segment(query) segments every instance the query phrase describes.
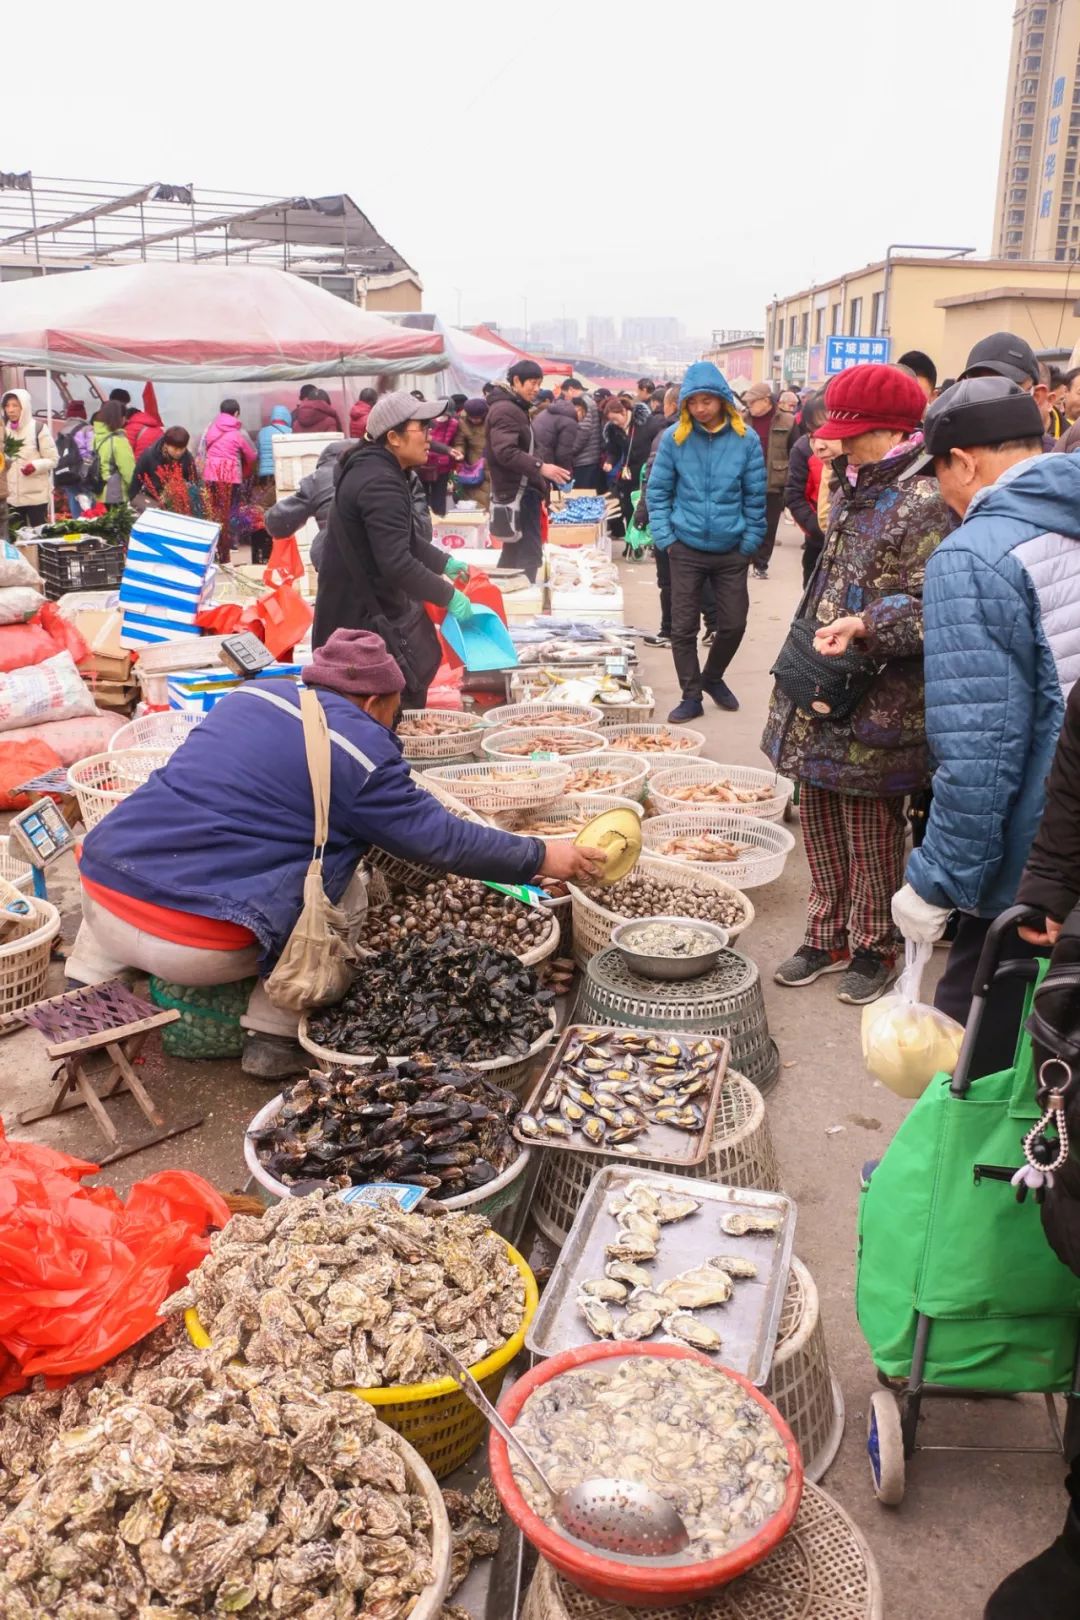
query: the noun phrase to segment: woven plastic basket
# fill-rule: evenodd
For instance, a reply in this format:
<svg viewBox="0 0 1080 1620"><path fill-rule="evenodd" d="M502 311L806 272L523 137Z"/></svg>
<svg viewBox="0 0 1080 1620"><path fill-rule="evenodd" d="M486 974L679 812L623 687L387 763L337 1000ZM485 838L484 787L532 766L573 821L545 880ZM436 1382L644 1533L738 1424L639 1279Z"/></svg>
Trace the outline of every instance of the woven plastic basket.
<svg viewBox="0 0 1080 1620"><path fill-rule="evenodd" d="M556 1031L556 1015L552 1011L549 1027L523 1056L469 1062L468 1067L482 1072L491 1083L520 1095L532 1075L535 1060L553 1042ZM308 1033L309 1014L301 1016L297 1037L301 1047L315 1057L320 1068L329 1070L337 1066L352 1067L367 1067L374 1061L373 1056L337 1052L316 1043ZM552 916L553 939L557 945L559 932L557 919ZM409 1061L406 1056L397 1055L387 1058L392 1063Z"/></svg>
<svg viewBox="0 0 1080 1620"><path fill-rule="evenodd" d="M506 751L508 747L516 748L527 742L532 742L537 750L556 753L561 757L571 757L592 751L605 750L608 740L599 732L582 727L553 725L541 728L517 727L496 730L484 735L481 742L482 752L491 759L521 763L528 760L529 756Z"/></svg>
<svg viewBox="0 0 1080 1620"><path fill-rule="evenodd" d="M571 797L577 796L577 791L570 785L578 771L600 770L613 773L619 779L607 787L580 791L625 799L644 801L648 776L648 767L642 755L604 750L577 756L573 759L565 793Z"/></svg>
<svg viewBox="0 0 1080 1620"><path fill-rule="evenodd" d="M570 771L569 765L562 761L536 762L521 761L513 763L489 761L436 767L423 771L422 784L442 793L452 795L475 810L489 814L518 809L536 808L556 803L563 796Z"/></svg>
<svg viewBox="0 0 1080 1620"><path fill-rule="evenodd" d="M533 1149L524 1148L500 1174L480 1188L437 1201L441 1208L448 1210L464 1210L484 1216L495 1225L499 1216L514 1211L527 1181L527 1173L533 1154ZM249 1173L275 1200L291 1196L291 1188L272 1175L260 1158L251 1136L272 1124L283 1104L283 1095L279 1094L257 1112L248 1125L243 1144L244 1159Z"/></svg>
<svg viewBox="0 0 1080 1620"><path fill-rule="evenodd" d="M732 1186L778 1191L781 1187L776 1156L761 1094L742 1074L730 1069L721 1090L710 1147L706 1158L696 1165L681 1167L679 1174ZM543 1151L530 1212L541 1233L560 1248L565 1241L594 1176L611 1163L612 1159L587 1153ZM646 1170L670 1173L672 1167L642 1158L627 1157L626 1162Z"/></svg>
<svg viewBox="0 0 1080 1620"><path fill-rule="evenodd" d="M468 1400L451 1377L421 1384L362 1389L353 1391L374 1406L380 1419L414 1447L438 1480L466 1462L483 1439L487 1428L486 1419ZM502 1347L469 1369L490 1400L496 1402L508 1367L520 1350L538 1303L537 1285L530 1268L519 1253L507 1242L507 1255L523 1279L525 1294L524 1315L519 1329ZM189 1338L198 1348L209 1348L211 1341L193 1308L184 1313Z"/></svg>
<svg viewBox="0 0 1080 1620"><path fill-rule="evenodd" d="M646 720L635 723L612 723L603 727L603 735L609 748L614 751L639 753L645 760L669 764L672 758L688 760L700 755L706 739L704 733L686 726L672 726L663 722ZM643 737L656 740L656 746L642 748L639 741ZM650 763L650 773L655 767Z"/></svg>
<svg viewBox="0 0 1080 1620"><path fill-rule="evenodd" d="M661 859L669 859L717 873L743 890L761 886L780 878L788 856L795 845L795 838L780 824L726 810L704 810L692 813L658 815L646 820L642 829L643 848ZM667 856L662 853L662 847L672 839L698 837L712 835L742 846L743 853L731 862L698 861L690 854Z"/></svg>
<svg viewBox="0 0 1080 1620"><path fill-rule="evenodd" d="M776 1082L780 1071L778 1051L770 1036L759 970L752 960L732 950L723 951L714 969L695 979L680 983L651 980L635 973L616 948L610 947L592 959L585 970L571 1022L722 1035L731 1042L731 1064L764 1094Z"/></svg>
<svg viewBox="0 0 1080 1620"><path fill-rule="evenodd" d="M476 758L479 748L479 739L484 727L483 719L479 716L451 711L428 709L412 709L403 711L402 720L419 719L434 717L444 729L432 736L400 736L405 759L412 761L448 762L452 760Z"/></svg>
<svg viewBox="0 0 1080 1620"><path fill-rule="evenodd" d="M13 851L9 837L0 837L0 876L10 882L23 893L31 893L33 886L33 869L27 861Z"/></svg>
<svg viewBox="0 0 1080 1620"><path fill-rule="evenodd" d="M690 1605L649 1607L649 1620L883 1620L884 1610L881 1583L874 1557L854 1522L826 1492L807 1479L796 1521L778 1548L764 1561L713 1596ZM628 1608L587 1594L567 1582L544 1560L539 1561L524 1604L520 1620L641 1620L642 1608Z"/></svg>
<svg viewBox="0 0 1080 1620"><path fill-rule="evenodd" d="M603 711L599 705L565 703L554 700L535 699L498 706L484 712L483 723L490 732L506 728L520 729L534 724L595 728L603 718Z"/></svg>
<svg viewBox="0 0 1080 1620"><path fill-rule="evenodd" d="M619 808L630 810L640 819L643 814L643 805L633 799L597 794L583 794L564 797L561 802L538 810L515 811L497 816L497 824L506 831L525 833L527 829L539 823L560 826L565 830L533 834L533 836L558 838L575 836L592 818Z"/></svg>
<svg viewBox="0 0 1080 1620"><path fill-rule="evenodd" d="M807 1479L820 1480L835 1457L843 1435L845 1415L843 1395L829 1365L817 1290L809 1271L797 1257L792 1260L772 1367L764 1391L785 1417L800 1444Z"/></svg>
<svg viewBox="0 0 1080 1620"><path fill-rule="evenodd" d="M111 751L148 748L175 751L204 717L201 713L173 710L147 713L128 722L115 733L111 740Z"/></svg>
<svg viewBox="0 0 1080 1620"><path fill-rule="evenodd" d="M108 752L89 756L68 767L69 780L74 790L83 822L87 831L100 822L109 811L128 797L156 770L167 763L175 748L134 749Z"/></svg>
<svg viewBox="0 0 1080 1620"><path fill-rule="evenodd" d="M683 815L700 811L722 810L772 821L781 821L794 789L793 781L771 771L701 759L682 766L671 765L651 776L649 785L650 801L655 813ZM772 788L773 792L768 799L742 804L695 803L672 796L671 789L681 787L724 781L738 789Z"/></svg>
<svg viewBox="0 0 1080 1620"><path fill-rule="evenodd" d="M162 1029L162 1047L166 1055L201 1060L231 1058L241 1056L245 1032L239 1023L256 982L255 978L214 986L195 988L167 982L151 975L149 982L150 999L155 1006L178 1011L181 1018Z"/></svg>
<svg viewBox="0 0 1080 1620"><path fill-rule="evenodd" d="M663 860L651 855L642 855L635 869L674 888L706 887L717 896L740 901L743 909L743 920L723 924L732 940L745 931L755 919L754 907L746 895L707 868ZM625 917L588 896L574 884L568 884L573 900L574 956L579 966L585 967L591 958L610 944L612 931ZM668 915L680 915L676 907Z"/></svg>
<svg viewBox="0 0 1080 1620"><path fill-rule="evenodd" d="M17 1013L41 998L45 990L52 944L60 929L60 913L52 904L33 895L26 895L33 915L14 922L0 947L0 1028L18 1023Z"/></svg>

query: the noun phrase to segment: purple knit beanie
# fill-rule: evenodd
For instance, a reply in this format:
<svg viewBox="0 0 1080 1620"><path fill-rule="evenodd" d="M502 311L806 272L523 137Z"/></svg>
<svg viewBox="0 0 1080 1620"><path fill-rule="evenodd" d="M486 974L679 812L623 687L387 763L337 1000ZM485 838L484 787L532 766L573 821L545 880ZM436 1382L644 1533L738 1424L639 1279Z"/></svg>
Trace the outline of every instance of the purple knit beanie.
<svg viewBox="0 0 1080 1620"><path fill-rule="evenodd" d="M399 666L389 653L381 637L370 631L343 628L334 631L323 645L315 651L312 662L301 670L302 678L306 685L324 687L350 697L362 697L401 693L406 683Z"/></svg>

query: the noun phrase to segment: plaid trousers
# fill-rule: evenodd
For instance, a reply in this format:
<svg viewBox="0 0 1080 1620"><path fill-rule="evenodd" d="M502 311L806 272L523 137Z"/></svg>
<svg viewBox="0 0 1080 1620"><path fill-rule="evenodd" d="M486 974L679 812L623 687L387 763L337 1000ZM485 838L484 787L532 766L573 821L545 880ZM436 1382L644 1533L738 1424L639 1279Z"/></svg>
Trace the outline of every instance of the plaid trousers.
<svg viewBox="0 0 1080 1620"><path fill-rule="evenodd" d="M798 804L811 878L805 943L817 949L864 951L893 960L900 940L891 918L890 899L902 885L905 862L906 828L903 797L872 798L835 792L801 782Z"/></svg>

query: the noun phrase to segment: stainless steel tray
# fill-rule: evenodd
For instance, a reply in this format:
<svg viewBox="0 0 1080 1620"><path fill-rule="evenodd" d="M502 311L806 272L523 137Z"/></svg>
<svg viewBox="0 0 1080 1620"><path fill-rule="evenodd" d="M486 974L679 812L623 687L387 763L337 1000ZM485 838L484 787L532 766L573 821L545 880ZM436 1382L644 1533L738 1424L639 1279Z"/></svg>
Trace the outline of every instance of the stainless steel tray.
<svg viewBox="0 0 1080 1620"><path fill-rule="evenodd" d="M705 1159L712 1143L717 1106L730 1055L730 1044L725 1037L694 1032L576 1023L570 1025L562 1032L549 1062L523 1105L523 1112L535 1114L539 1108L539 1100L562 1066L567 1047L573 1038L583 1032L596 1032L613 1037L638 1036L645 1040L665 1039L694 1044L706 1041L716 1049L716 1062L708 1090L698 1097L704 1112L704 1125L698 1133L652 1122L632 1143L632 1153L624 1153L605 1143L593 1143L576 1130L570 1139L551 1137L527 1137L514 1130L515 1137L523 1145L538 1149L585 1153L591 1156L608 1158L615 1164L623 1163L629 1158L669 1163L676 1169L698 1164Z"/></svg>
<svg viewBox="0 0 1080 1620"><path fill-rule="evenodd" d="M793 1200L780 1193L730 1187L679 1176L640 1170L631 1165L612 1165L597 1174L591 1184L545 1288L524 1343L537 1356L548 1357L566 1349L595 1342L578 1309L577 1295L582 1282L603 1276L605 1246L617 1239L617 1220L606 1210L609 1198L635 1180L695 1198L702 1207L687 1219L664 1226L656 1260L642 1263L658 1284L720 1253L745 1257L758 1265L758 1276L752 1280L735 1280L732 1298L725 1304L693 1312L722 1335L722 1346L715 1354L716 1363L741 1372L759 1387L768 1380L780 1321L794 1241L796 1207ZM783 1221L777 1233L730 1237L719 1228L721 1216L739 1211L779 1213ZM661 1327L652 1339L639 1342L672 1342Z"/></svg>

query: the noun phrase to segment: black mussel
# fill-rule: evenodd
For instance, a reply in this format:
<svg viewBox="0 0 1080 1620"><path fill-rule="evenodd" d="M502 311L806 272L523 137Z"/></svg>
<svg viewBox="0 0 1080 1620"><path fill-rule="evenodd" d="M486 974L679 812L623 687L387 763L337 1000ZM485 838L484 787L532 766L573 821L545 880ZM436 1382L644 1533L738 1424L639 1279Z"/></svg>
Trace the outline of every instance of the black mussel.
<svg viewBox="0 0 1080 1620"><path fill-rule="evenodd" d="M479 1187L495 1179L498 1174L494 1166L484 1159L479 1159L467 1168L465 1174L465 1182L467 1187L471 1189Z"/></svg>
<svg viewBox="0 0 1080 1620"><path fill-rule="evenodd" d="M462 1123L455 1123L435 1130L428 1133L425 1138L426 1146L430 1149L436 1149L455 1144L462 1141L468 1135L468 1127Z"/></svg>
<svg viewBox="0 0 1080 1620"><path fill-rule="evenodd" d="M376 1101L364 1105L356 1110L356 1116L363 1120L368 1120L376 1122L392 1117L394 1106L391 1101Z"/></svg>

